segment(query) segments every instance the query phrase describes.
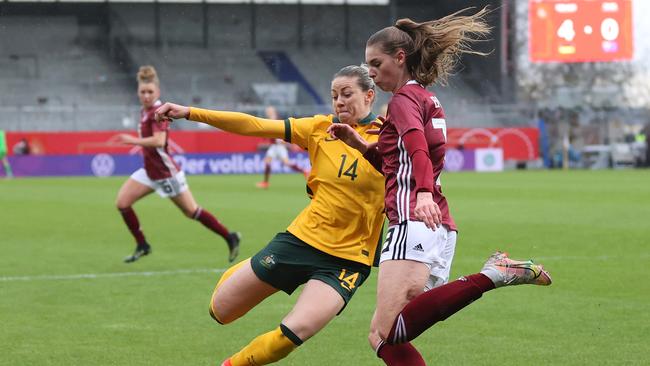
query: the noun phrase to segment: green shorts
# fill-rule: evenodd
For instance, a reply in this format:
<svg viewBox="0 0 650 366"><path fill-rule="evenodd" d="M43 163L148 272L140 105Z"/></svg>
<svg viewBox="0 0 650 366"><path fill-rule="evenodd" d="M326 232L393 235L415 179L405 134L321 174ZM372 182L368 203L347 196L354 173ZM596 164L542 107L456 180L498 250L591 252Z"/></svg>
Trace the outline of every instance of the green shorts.
<svg viewBox="0 0 650 366"><path fill-rule="evenodd" d="M252 257L251 261L252 269L260 279L278 289L290 294L299 286L311 279L317 279L327 284L336 290L342 297L347 305L357 288L363 284L369 275L370 267L360 263L332 256L317 249L304 242L289 232L284 232L276 235L265 248Z"/></svg>

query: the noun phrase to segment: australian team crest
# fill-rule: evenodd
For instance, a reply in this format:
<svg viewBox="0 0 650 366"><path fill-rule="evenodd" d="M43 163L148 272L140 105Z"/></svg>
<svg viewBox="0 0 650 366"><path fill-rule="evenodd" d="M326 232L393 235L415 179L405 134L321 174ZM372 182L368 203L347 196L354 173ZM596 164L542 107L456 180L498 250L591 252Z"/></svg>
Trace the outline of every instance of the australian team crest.
<svg viewBox="0 0 650 366"><path fill-rule="evenodd" d="M267 255L265 256L259 261L261 265L268 269L273 269L273 266L274 268L276 264L274 256L271 254L272 255Z"/></svg>

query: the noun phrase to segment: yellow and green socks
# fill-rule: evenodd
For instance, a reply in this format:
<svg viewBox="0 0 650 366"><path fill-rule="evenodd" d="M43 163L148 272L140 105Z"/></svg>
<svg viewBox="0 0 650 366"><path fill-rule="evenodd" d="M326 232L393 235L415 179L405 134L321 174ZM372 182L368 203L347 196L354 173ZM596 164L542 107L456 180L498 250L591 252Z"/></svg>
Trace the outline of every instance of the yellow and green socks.
<svg viewBox="0 0 650 366"><path fill-rule="evenodd" d="M260 335L237 353L230 358L230 362L232 366L251 366L266 365L282 359L304 342L288 328L282 324L279 327L270 332Z"/></svg>

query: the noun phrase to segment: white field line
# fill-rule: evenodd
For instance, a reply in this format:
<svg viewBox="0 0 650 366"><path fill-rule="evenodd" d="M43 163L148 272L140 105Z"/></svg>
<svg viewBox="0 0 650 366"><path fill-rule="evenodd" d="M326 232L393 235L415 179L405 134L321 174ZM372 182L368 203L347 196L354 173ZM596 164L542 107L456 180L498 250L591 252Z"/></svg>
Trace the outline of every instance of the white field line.
<svg viewBox="0 0 650 366"><path fill-rule="evenodd" d="M222 273L227 269L205 269L185 269L161 271L124 272L102 273L71 274L67 275L46 275L24 276L6 276L0 277L0 282L36 281L49 281L70 280L93 279L124 277L136 277L138 276L147 277L184 274L205 273Z"/></svg>
<svg viewBox="0 0 650 366"><path fill-rule="evenodd" d="M0 282L39 281L81 280L84 279L97 279L123 277L148 277L185 274L206 273L222 273L227 270L222 268L214 269L202 268L204 269L184 269L161 271L125 272L101 273L73 274L65 275L45 275L23 276L4 276L0 277ZM601 256L542 256L533 258L536 263L543 263L546 261L574 261L595 260L599 261L616 260L624 259L626 256L612 255L614 256L603 255ZM485 261L485 258L461 258L454 260L454 263L477 263L478 266ZM630 259L641 260L650 258L650 254L642 254ZM522 256L520 259L527 259Z"/></svg>

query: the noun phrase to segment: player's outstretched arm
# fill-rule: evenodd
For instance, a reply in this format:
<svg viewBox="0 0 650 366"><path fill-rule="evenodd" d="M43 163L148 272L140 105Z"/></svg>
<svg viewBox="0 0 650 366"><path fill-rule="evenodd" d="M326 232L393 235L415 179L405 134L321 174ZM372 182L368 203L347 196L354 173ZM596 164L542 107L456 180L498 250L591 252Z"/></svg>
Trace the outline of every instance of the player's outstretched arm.
<svg viewBox="0 0 650 366"><path fill-rule="evenodd" d="M144 147L151 147L160 148L165 146L166 140L166 132L161 131L157 131L151 136L142 138L133 136L129 134L123 133L116 136L116 142L127 145L136 145Z"/></svg>
<svg viewBox="0 0 650 366"><path fill-rule="evenodd" d="M171 103L165 103L156 110L156 119L159 121L163 120L185 118L191 121L206 123L217 128L233 133L247 136L251 136L273 138L284 138L285 134L285 124L283 120L276 120L260 118L248 114L236 112L217 111L191 107L183 106Z"/></svg>

